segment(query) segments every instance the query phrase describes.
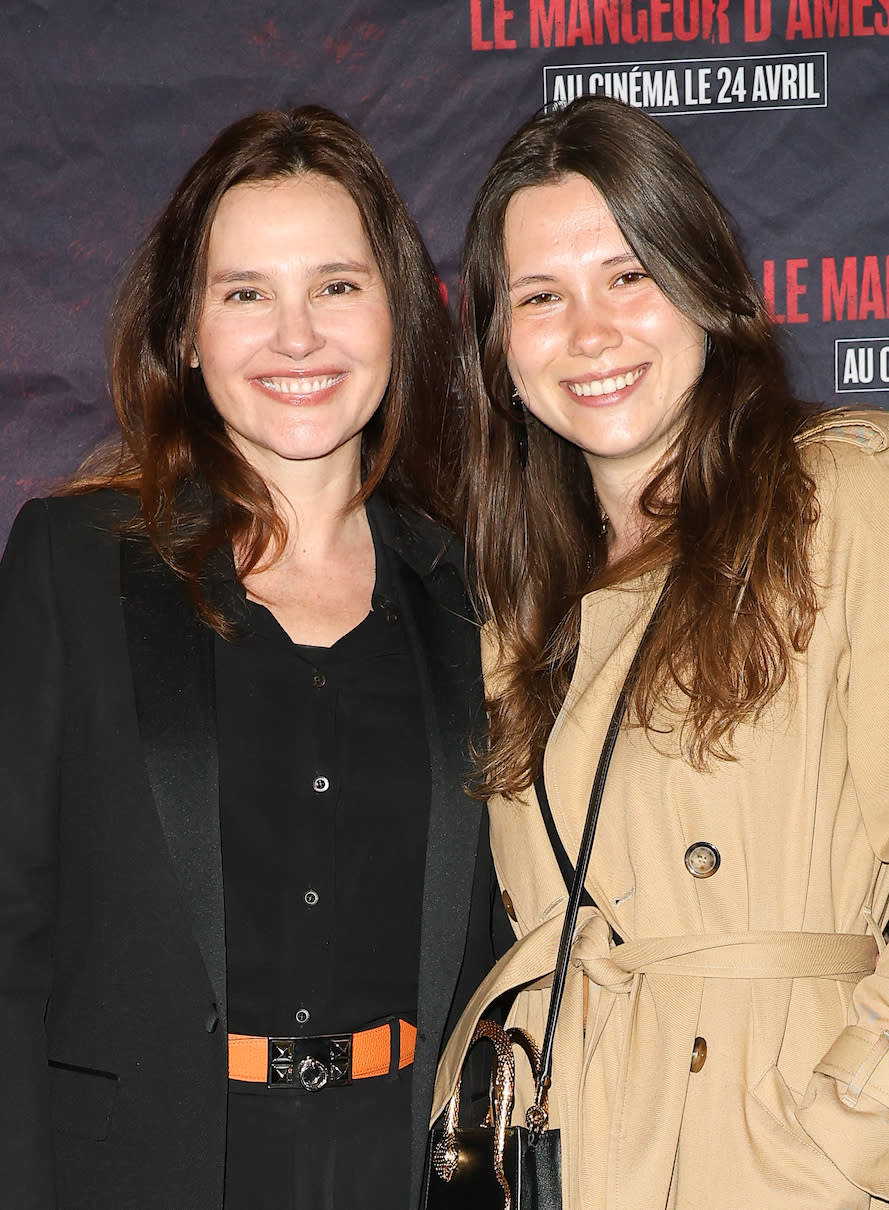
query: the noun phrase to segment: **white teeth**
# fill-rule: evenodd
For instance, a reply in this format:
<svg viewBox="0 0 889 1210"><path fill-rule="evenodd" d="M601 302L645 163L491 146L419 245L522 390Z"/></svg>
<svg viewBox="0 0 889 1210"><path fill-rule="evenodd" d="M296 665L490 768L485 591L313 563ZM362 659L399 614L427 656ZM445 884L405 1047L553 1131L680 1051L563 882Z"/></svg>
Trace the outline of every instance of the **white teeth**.
<svg viewBox="0 0 889 1210"><path fill-rule="evenodd" d="M643 372L642 367L620 375L584 382L568 382L567 387L577 396L595 397L621 390L637 381Z"/></svg>
<svg viewBox="0 0 889 1210"><path fill-rule="evenodd" d="M326 389L342 378L344 376L337 374L312 379L287 377L279 378L263 378L259 380L264 387L284 394L297 395L309 395Z"/></svg>

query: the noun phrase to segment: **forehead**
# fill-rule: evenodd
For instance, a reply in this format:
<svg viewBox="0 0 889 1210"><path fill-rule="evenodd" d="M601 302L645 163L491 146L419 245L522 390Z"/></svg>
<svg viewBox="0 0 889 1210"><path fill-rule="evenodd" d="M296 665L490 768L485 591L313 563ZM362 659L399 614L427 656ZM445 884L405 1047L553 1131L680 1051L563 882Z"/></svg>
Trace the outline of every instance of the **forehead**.
<svg viewBox="0 0 889 1210"><path fill-rule="evenodd" d="M339 182L318 173L303 173L296 175L256 182L250 181L233 185L220 199L209 233L209 252L211 256L232 244L248 241L254 246L271 245L277 240L286 240L289 247L313 244L319 239L349 242L368 250L368 242L361 214L350 194Z"/></svg>
<svg viewBox="0 0 889 1210"><path fill-rule="evenodd" d="M616 246L626 250L628 245L602 194L586 177L572 173L552 182L522 188L513 195L507 206L504 222L504 244L508 262L517 255L590 252L600 247L613 251Z"/></svg>

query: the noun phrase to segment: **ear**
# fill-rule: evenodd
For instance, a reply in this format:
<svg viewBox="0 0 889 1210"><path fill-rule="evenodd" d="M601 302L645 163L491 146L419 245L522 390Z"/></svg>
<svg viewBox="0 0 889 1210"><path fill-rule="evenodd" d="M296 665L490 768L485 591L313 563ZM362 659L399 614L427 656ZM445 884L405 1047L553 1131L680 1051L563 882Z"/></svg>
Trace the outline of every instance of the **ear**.
<svg viewBox="0 0 889 1210"><path fill-rule="evenodd" d="M200 360L198 350L196 344L193 343L191 355L189 359L189 364L192 369L196 369L200 367Z"/></svg>

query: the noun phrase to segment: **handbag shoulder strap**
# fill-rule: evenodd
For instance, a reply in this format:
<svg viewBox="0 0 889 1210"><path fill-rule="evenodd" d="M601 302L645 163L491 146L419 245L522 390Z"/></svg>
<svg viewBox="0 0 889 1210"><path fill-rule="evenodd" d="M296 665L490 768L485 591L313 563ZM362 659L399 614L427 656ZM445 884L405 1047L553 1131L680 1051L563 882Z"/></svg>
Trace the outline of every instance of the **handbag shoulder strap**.
<svg viewBox="0 0 889 1210"><path fill-rule="evenodd" d="M570 890L575 874L575 868L569 857L556 826L549 801L543 774L534 783L535 793L549 841L566 887ZM596 906L588 890L584 887L581 897L580 906Z"/></svg>
<svg viewBox="0 0 889 1210"><path fill-rule="evenodd" d="M560 1010L579 908L585 891L585 882L597 826L608 769L630 696L637 678L644 650L655 629L672 575L668 575L630 665L613 711L600 754L593 782L587 814L576 866L571 884L553 978L549 1009L542 1045L535 1103L528 1111L528 1124L532 1131L538 1131L546 1123L545 1099L550 1085L554 1039Z"/></svg>
<svg viewBox="0 0 889 1210"><path fill-rule="evenodd" d="M554 820L545 785L545 778L541 775L534 784L535 792L548 838L566 887L570 891L575 875L575 867L571 862ZM579 907L597 906L585 885L582 890ZM623 939L612 927L611 934L614 945L623 944Z"/></svg>

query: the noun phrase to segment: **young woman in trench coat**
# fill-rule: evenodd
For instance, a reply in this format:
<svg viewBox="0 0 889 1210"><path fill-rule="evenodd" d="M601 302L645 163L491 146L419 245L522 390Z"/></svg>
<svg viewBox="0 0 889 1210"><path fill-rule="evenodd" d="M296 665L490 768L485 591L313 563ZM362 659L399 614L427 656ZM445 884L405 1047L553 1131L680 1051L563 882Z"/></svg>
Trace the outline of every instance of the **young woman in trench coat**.
<svg viewBox="0 0 889 1210"><path fill-rule="evenodd" d="M570 863L575 860L603 736L630 662L662 588L664 610L643 662L609 772L587 883L595 907L582 908L557 1036L550 1111L561 1132L567 1210L864 1210L889 1198L889 961L882 938L889 897L889 424L879 413L813 414L789 390L770 319L721 208L691 160L667 132L645 115L599 97L529 121L504 148L482 187L470 225L465 262L467 363L472 407L469 530L487 621L485 652L491 746L480 763L481 789L491 795L493 854L519 941L480 988L444 1057L435 1109L447 1098L475 1020L498 994L519 988L511 1018L541 1041L567 889L543 817L547 809Z"/></svg>

